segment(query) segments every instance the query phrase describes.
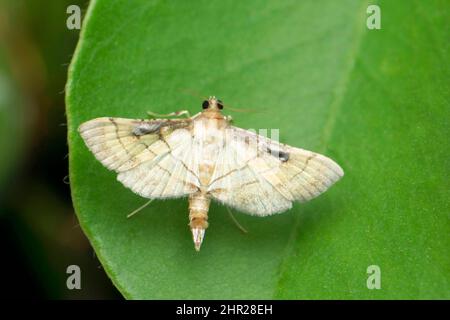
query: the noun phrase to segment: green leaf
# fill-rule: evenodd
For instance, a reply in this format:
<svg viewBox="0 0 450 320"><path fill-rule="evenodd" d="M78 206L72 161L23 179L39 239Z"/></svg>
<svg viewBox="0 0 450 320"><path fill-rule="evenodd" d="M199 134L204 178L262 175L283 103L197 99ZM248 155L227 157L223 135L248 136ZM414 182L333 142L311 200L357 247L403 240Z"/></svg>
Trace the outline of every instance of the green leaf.
<svg viewBox="0 0 450 320"><path fill-rule="evenodd" d="M70 69L67 90L67 113L69 121L70 175L74 204L81 224L113 282L127 298L289 298L450 298L449 175L449 76L447 4L443 1L380 1L382 30L367 30L366 23L368 1L292 1L118 1L96 0L90 4L80 41ZM188 227L187 199L155 201L135 218L127 220L126 215L146 201L116 182L115 174L104 168L87 149L76 130L83 121L102 116L141 118L150 110L161 113L188 108L193 114L200 110L201 100L181 93L185 89L219 97L233 107L265 109L262 113L231 113L237 125L246 128L280 128L280 141L329 155L345 168L346 176L325 194L306 204L297 204L287 213L264 218L235 214L250 233L244 235L236 228L223 207L213 204L210 210L210 224L201 253L195 252ZM369 290L366 285L369 265L378 265L381 270L381 290Z"/></svg>

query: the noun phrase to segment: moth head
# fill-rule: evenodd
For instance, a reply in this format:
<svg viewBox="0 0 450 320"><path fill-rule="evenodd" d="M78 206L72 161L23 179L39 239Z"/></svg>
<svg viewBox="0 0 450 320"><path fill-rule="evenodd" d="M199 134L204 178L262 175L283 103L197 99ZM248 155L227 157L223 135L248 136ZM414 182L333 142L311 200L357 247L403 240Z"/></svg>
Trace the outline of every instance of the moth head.
<svg viewBox="0 0 450 320"><path fill-rule="evenodd" d="M214 110L222 110L224 106L221 100L218 99L214 96L210 96L207 100L203 101L202 106L202 107L205 111L207 109Z"/></svg>

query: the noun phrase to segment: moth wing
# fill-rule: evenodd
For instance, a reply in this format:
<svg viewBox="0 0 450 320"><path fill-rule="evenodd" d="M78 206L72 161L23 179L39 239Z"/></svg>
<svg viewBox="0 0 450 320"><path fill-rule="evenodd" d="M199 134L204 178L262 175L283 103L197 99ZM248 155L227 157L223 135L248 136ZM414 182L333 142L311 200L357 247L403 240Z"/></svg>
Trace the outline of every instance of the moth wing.
<svg viewBox="0 0 450 320"><path fill-rule="evenodd" d="M264 216L284 211L292 207L292 201L306 202L322 193L343 176L343 169L332 160L320 154L283 144L249 131L234 126L225 131L226 141L221 153L208 190L213 197L223 203L244 212L255 215Z"/></svg>
<svg viewBox="0 0 450 320"><path fill-rule="evenodd" d="M190 150L192 142L190 130L191 119L183 119L141 120L118 118L97 118L84 123L79 127L79 131L89 149L101 163L109 169L118 172L117 179L134 192L146 198L167 198L180 197L196 192L199 186L196 170L195 158Z"/></svg>

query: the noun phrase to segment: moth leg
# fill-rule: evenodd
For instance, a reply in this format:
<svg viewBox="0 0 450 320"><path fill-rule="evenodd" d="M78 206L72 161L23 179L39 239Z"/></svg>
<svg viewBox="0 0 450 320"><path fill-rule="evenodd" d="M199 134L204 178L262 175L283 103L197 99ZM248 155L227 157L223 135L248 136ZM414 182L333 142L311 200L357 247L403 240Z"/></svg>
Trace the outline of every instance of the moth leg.
<svg viewBox="0 0 450 320"><path fill-rule="evenodd" d="M237 220L234 216L229 207L227 205L226 208L231 218L238 228L239 229L244 233L248 233L248 232Z"/></svg>
<svg viewBox="0 0 450 320"><path fill-rule="evenodd" d="M127 218L130 218L139 212L150 204L154 199L151 199L148 201L143 205L135 210L129 214L128 213Z"/></svg>
<svg viewBox="0 0 450 320"><path fill-rule="evenodd" d="M174 112L173 112L166 114L159 114L151 111L147 111L147 113L150 117L154 118L159 117L174 117L185 116L188 118L192 117L191 116L188 110L182 110Z"/></svg>

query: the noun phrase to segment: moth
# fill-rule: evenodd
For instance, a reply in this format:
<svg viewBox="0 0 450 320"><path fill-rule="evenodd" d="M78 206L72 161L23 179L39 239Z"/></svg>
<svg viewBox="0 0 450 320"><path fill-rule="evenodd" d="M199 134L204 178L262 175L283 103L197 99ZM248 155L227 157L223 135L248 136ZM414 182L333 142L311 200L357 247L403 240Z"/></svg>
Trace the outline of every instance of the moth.
<svg viewBox="0 0 450 320"><path fill-rule="evenodd" d="M141 120L106 117L94 119L81 124L79 131L87 146L99 161L109 169L118 172L117 179L137 194L148 199L159 199L189 197L189 225L192 233L195 249L199 252L208 224L208 213L211 200L215 200L239 211L258 216L265 216L285 211L291 208L294 201L305 202L321 194L344 175L342 168L332 160L320 154L283 144L252 131L233 126L231 117L222 113L224 106L222 101L213 96L202 102L202 111L191 117L176 118L188 112L181 111L170 114L175 117L164 119L147 119Z"/></svg>

